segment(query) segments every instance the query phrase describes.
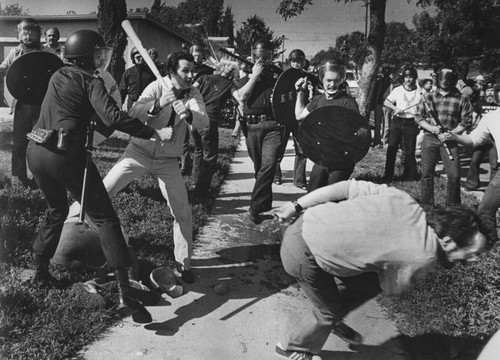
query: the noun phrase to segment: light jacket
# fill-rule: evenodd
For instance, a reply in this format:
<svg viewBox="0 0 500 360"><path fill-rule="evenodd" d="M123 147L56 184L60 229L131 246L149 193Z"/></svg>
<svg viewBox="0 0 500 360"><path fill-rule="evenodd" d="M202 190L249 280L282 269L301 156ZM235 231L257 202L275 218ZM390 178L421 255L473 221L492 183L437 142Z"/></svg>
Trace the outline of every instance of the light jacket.
<svg viewBox="0 0 500 360"><path fill-rule="evenodd" d="M167 127L173 107L167 106L154 115L151 114L155 101L161 98L164 88L161 81L157 80L148 85L132 108L129 112L130 115L137 118L147 125L156 129ZM139 147L148 152L153 156L157 158L166 157L181 157L184 139L188 124L176 114L173 126L174 134L173 139L166 142L162 142L142 139L133 137L130 145ZM197 129L202 129L209 126L209 120L202 97L198 89L191 87L189 92L182 100L185 105L192 113L192 122L190 126L190 130ZM168 89L172 89L173 85L168 77L164 77Z"/></svg>

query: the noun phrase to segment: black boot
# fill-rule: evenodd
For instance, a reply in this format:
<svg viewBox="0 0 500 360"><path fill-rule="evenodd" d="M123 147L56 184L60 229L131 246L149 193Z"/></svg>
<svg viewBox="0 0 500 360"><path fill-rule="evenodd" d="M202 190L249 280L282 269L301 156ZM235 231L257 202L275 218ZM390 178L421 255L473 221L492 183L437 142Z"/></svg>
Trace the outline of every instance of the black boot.
<svg viewBox="0 0 500 360"><path fill-rule="evenodd" d="M147 323L152 322L152 318L150 314L147 309L143 306L141 302L135 299L130 296L130 285L129 280L128 273L126 269L122 268L123 269L116 269L115 274L117 283L118 297L118 303L116 307L116 312L124 317L127 316L132 315L134 321L141 323Z"/></svg>
<svg viewBox="0 0 500 360"><path fill-rule="evenodd" d="M60 281L55 278L51 275L49 271L49 267L50 259L46 257L35 255L36 268L34 277L32 281L33 284L42 288L50 288L61 289L62 287Z"/></svg>

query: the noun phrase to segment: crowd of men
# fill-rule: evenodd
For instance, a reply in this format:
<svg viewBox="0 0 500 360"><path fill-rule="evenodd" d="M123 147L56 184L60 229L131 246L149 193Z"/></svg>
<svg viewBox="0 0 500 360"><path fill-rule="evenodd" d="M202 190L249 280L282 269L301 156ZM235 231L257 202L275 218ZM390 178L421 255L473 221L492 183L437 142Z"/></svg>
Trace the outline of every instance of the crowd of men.
<svg viewBox="0 0 500 360"><path fill-rule="evenodd" d="M268 41L258 40L252 47L253 67L240 75L241 65L233 61L221 61L213 68L205 64L205 48L197 43L188 50L170 53L165 63L159 63L157 49L149 49L164 78L157 80L136 48L129 54L134 65L125 71L119 85L104 78L112 51L96 31L80 30L69 35L64 47L58 44L59 32L55 27L46 30L47 45L41 45L41 28L34 19L24 19L18 24L19 44L0 65L1 76L23 54L35 51L47 51L63 57L67 64L52 76L42 104L16 103L14 114L14 146L12 156L12 177L14 186L38 186L46 198L48 208L33 247L36 260L35 285L58 288L60 282L49 273L49 261L54 256L68 212L67 191L80 200L84 173L88 176L84 211L96 226L108 266L114 270L118 288L117 311L124 316L133 315L143 322L151 321L151 316L129 284L128 268L131 261L119 220L109 199L144 172L154 175L173 215L174 254L180 278L188 284L197 279L191 270L192 226L190 202L199 201L206 195L215 169L218 151L218 133L222 106L230 97L237 105L241 128L254 168L255 181L250 200L247 218L258 225L273 208L273 182L280 183L279 163L290 134L294 139L296 154L294 185L309 189L307 194L273 211L277 220L291 223L284 234L281 256L285 270L297 280L313 306L311 312L303 314L276 346L275 355L287 359L310 359L318 355L331 331L353 345L361 343L361 335L341 321L347 313L381 291L400 293L431 271L438 261L448 264L461 261L473 261L496 240L494 217L500 203L500 175L493 176L479 209L480 214L460 206L460 157L458 143L474 146L475 160L479 161L485 152L497 148L490 141L500 135L500 128L493 111L478 123L483 111L475 106L497 106L489 87L474 100L475 88L468 96L458 90L458 75L452 67L443 67L436 72L435 84L427 80L420 88L414 67L403 68L402 85L392 88L384 74L377 80L374 146L387 143L384 181L392 181L399 146L404 152L404 179L416 181L419 177L415 155L418 134L422 130L420 197L419 202L404 192L382 184L350 180L355 165L328 167L315 163L308 182L305 177L305 158L297 139L298 124L316 109L333 106L359 113L358 105L346 86L346 65L335 59L324 61L319 68L317 86L306 71L295 84L296 97L294 126L288 127L278 122L273 114L271 95L280 72L273 64L273 47ZM132 137L121 158L103 178L87 155L87 129L91 120L97 118L105 125L129 133ZM443 161L448 179L447 208L435 208L433 185L435 168L439 157ZM289 55L291 67L302 71L307 65L304 51L295 48ZM182 177L192 173L195 186L191 200ZM191 137L196 147L191 173L187 148ZM42 139L26 135L63 129ZM478 187L477 170L474 166L470 187ZM36 184L27 178L26 158ZM345 283L345 291L336 287L336 279ZM112 98L111 89L119 90L118 100ZM478 126L467 135L474 123ZM388 224L387 219L399 219Z"/></svg>

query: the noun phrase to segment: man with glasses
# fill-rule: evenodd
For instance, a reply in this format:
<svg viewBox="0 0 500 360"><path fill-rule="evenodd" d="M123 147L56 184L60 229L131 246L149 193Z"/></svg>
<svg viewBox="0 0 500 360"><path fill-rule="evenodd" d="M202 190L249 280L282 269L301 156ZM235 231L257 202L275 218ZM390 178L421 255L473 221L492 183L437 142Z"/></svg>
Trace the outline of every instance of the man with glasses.
<svg viewBox="0 0 500 360"><path fill-rule="evenodd" d="M276 346L275 353L279 358L309 360L317 357L331 332L350 344L362 344L362 335L342 322L345 316L382 291L393 294L402 293L433 270L439 261L448 268L457 262L476 261L479 254L497 240L496 232L489 222L482 219L472 210L461 207L449 207L433 209L427 212L407 193L395 188L363 181L350 180L323 187L281 207L276 214L280 221L292 221L284 233L281 249L281 257L285 271L297 280L313 307L294 319L286 334ZM342 281L344 288L337 288L337 281Z"/></svg>
<svg viewBox="0 0 500 360"><path fill-rule="evenodd" d="M259 40L254 45L253 55L255 63L249 77L239 82L239 89L233 94L236 100L244 104L242 129L246 139L246 143L249 154L254 164L255 178L255 183L252 193L248 216L253 223L259 224L264 218L261 214L272 209L272 185L278 158L278 153L281 143L281 126L274 118L272 110L271 95L276 79L271 69L271 64L273 56L273 49L270 42Z"/></svg>
<svg viewBox="0 0 500 360"><path fill-rule="evenodd" d="M138 99L144 89L152 82L156 79L154 75L147 65L137 49L134 47L131 51L131 59L134 65L126 70L125 71L122 76L119 87L122 100L122 104L127 98L126 109L130 110L132 106Z"/></svg>

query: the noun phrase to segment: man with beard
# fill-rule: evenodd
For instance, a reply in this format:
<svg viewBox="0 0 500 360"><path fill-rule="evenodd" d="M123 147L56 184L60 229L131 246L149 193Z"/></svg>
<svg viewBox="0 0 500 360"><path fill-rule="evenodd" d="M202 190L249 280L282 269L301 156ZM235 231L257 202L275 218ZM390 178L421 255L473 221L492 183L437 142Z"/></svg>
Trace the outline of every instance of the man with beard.
<svg viewBox="0 0 500 360"><path fill-rule="evenodd" d="M275 213L280 221L292 221L284 233L281 249L281 257L285 271L295 278L314 307L300 316L296 316L287 333L276 346L275 355L284 359L305 360L316 359L331 332L350 344L362 344L362 335L342 322L345 316L382 291L392 294L399 294L409 289L417 280L421 280L434 269L438 261L449 267L452 263L477 261L480 253L497 240L496 232L488 221L484 221L473 210L460 207L435 208L427 212L408 194L398 189L363 181L348 180L327 186L305 195L296 201L285 204ZM337 284L338 279L344 284L345 289L339 289Z"/></svg>
<svg viewBox="0 0 500 360"><path fill-rule="evenodd" d="M16 101L14 110L13 127L12 171L12 186L29 186L35 184L27 178L26 151L28 144L26 136L32 129L40 114L41 104L29 104L23 101ZM27 18L20 21L17 27L18 39L21 43L10 51L8 55L0 65L0 77L5 76L8 70L14 61L23 55L35 51L44 51L56 54L51 48L43 47L41 43L41 27L35 19Z"/></svg>
<svg viewBox="0 0 500 360"><path fill-rule="evenodd" d="M472 125L472 106L470 100L456 89L458 78L456 71L448 67L444 67L437 72L437 90L432 93L424 94L421 102L418 106L415 116L418 125L424 129L424 135L421 153L421 169L422 173L420 195L420 202L425 209L434 207L434 178L435 168L440 155L447 175L447 196L446 205L461 205L460 180L460 159L458 146L455 141L440 142L438 135L443 131L448 131L459 135ZM448 150L452 156L447 155Z"/></svg>
<svg viewBox="0 0 500 360"><path fill-rule="evenodd" d="M389 129L389 136L386 159L384 178L386 182L390 182L394 175L394 170L397 153L399 145L402 140L403 148L403 152L405 157L403 178L407 180L416 180L418 176L417 171L417 167L415 155L417 135L419 131L418 127L415 121L415 115L417 110L417 106L420 102L421 98L420 92L416 85L417 75L416 69L412 67L408 67L403 70L403 84L390 92L383 104L394 112Z"/></svg>
<svg viewBox="0 0 500 360"><path fill-rule="evenodd" d="M49 27L45 32L46 45L45 43L43 46L44 48L48 47L49 48L59 56L63 61L65 60L64 53L64 46L63 46L59 43L60 35L59 29L56 27Z"/></svg>
<svg viewBox="0 0 500 360"><path fill-rule="evenodd" d="M148 85L156 79L154 75L147 65L137 49L134 47L131 51L131 59L134 65L126 70L125 71L122 76L119 87L123 103L127 97L127 100L126 110L130 110L135 102L136 102L143 91Z"/></svg>

